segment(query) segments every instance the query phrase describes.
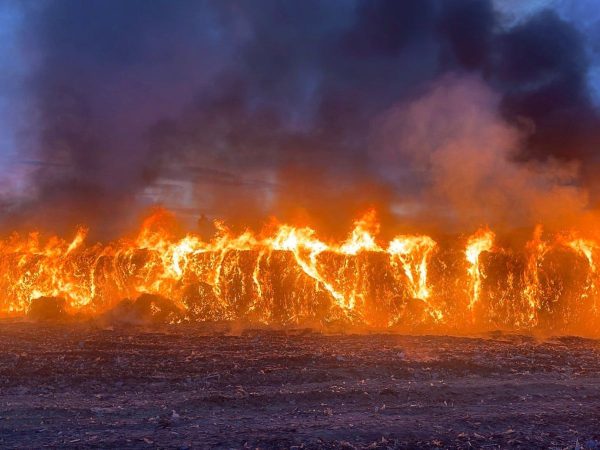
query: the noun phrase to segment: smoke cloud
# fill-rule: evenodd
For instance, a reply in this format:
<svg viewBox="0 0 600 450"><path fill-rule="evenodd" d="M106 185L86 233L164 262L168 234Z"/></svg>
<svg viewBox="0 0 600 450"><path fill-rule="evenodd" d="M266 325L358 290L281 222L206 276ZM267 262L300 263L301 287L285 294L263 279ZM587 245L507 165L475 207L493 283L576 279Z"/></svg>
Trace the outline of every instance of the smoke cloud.
<svg viewBox="0 0 600 450"><path fill-rule="evenodd" d="M551 158L524 162L517 159L520 144L529 137L521 130L507 123L499 113L500 96L479 78L447 76L435 82L421 98L406 104L394 107L383 115L372 147L376 158L387 166L387 175L391 180L402 166L408 164L411 170L418 174L421 186L416 199L422 207L419 212L424 218L458 229L473 229L483 224L509 229L539 222L551 226L568 225L572 219L584 213L588 201L586 192L579 185L579 166L575 160L567 163Z"/></svg>
<svg viewBox="0 0 600 450"><path fill-rule="evenodd" d="M22 130L15 163L22 170L19 195L5 194L0 202L1 228L40 227L68 233L78 223L88 224L102 239L126 230L147 206L161 203L192 224L197 217L222 218L237 226L259 226L269 215L321 227L327 233L339 233L360 211L376 206L385 222L430 220L460 228L484 222L518 226L543 219L556 224L590 209L598 200L593 174L600 137L600 116L590 94L590 40L554 10L538 10L519 21L507 22L492 1L481 0L261 1L157 1L67 0L59 2L15 3L23 18L18 40L22 54L31 55L23 82L28 92L21 100L31 113Z"/></svg>

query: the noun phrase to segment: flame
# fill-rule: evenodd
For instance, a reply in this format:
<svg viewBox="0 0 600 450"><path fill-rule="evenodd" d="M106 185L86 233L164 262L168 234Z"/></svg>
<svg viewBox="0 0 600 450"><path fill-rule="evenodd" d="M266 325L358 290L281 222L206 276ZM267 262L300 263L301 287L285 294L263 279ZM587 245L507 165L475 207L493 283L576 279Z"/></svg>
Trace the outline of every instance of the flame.
<svg viewBox="0 0 600 450"><path fill-rule="evenodd" d="M382 250L375 241L374 234L379 233L379 225L376 221L376 214L374 210L370 210L359 220L355 221L353 229L349 238L337 249L340 253L348 255L355 255L362 251L371 251L378 252Z"/></svg>
<svg viewBox="0 0 600 450"><path fill-rule="evenodd" d="M579 238L575 238L567 242L567 245L575 251L586 258L591 269L592 273L596 273L596 264L594 258L594 254L598 248L598 244L591 240Z"/></svg>
<svg viewBox="0 0 600 450"><path fill-rule="evenodd" d="M469 310L473 310L474 306L479 302L483 275L481 269L479 258L481 253L491 251L494 241L495 235L490 229L479 229L474 235L469 238L465 252L466 258L469 265L467 272L470 278L470 297L468 307Z"/></svg>
<svg viewBox="0 0 600 450"><path fill-rule="evenodd" d="M590 270L587 278L587 282L585 288L585 292L582 296L586 298L593 297L593 309L596 313L598 309L596 298L598 293L596 284L597 270L595 255L599 249L599 245L595 241L578 237L573 237L563 242L568 247L581 256L583 256L587 262Z"/></svg>
<svg viewBox="0 0 600 450"><path fill-rule="evenodd" d="M317 289L321 286L327 290L332 296L340 307L344 309L353 308L351 302L346 300L343 293L337 291L321 274L319 267L318 256L323 252L329 249L327 245L314 237L315 231L309 228L298 229L288 226L282 226L271 244L272 250L290 251L294 256L296 261L306 275L313 279L316 283Z"/></svg>
<svg viewBox="0 0 600 450"><path fill-rule="evenodd" d="M526 245L527 259L526 268L524 274L524 283L525 287L523 293L529 308L527 320L532 324L537 324L537 315L541 304L540 297L541 292L539 274L539 267L550 247L542 240L543 228L541 225L537 225L534 230L533 238Z"/></svg>
<svg viewBox="0 0 600 450"><path fill-rule="evenodd" d="M437 245L435 241L427 236L398 236L390 242L387 252L392 256L392 264L401 266L408 281L411 294L415 298L425 301L429 308L429 313L437 320L442 320L443 316L443 312L438 309L430 307L428 300L431 295L431 289L427 281L429 260Z"/></svg>
<svg viewBox="0 0 600 450"><path fill-rule="evenodd" d="M34 301L42 297L63 297L69 311L87 315L102 314L126 298L134 299L143 294L159 295L173 302L182 313L180 320L228 320L246 318L266 324L291 324L314 320L325 322L340 320L371 327L422 326L426 329L457 330L488 319L488 327L515 329L539 327L542 309L545 318L552 318L553 308L567 316L556 320L578 330L584 325L591 330L597 329L599 293L597 287L599 241L572 233L545 240L539 225L522 252L515 254L496 246L494 232L484 227L469 237L462 252L465 263L455 264L457 255L428 235L398 235L387 242L378 239L380 228L374 210L355 221L346 239L337 242L322 240L313 228L278 224L259 234L248 231L235 234L221 222L215 222L216 233L208 241L193 233L176 237L165 224L164 212L147 217L136 236L103 244L87 242L87 228L79 228L71 240L35 232L9 235L0 241L0 317L25 315ZM547 255L559 248L565 249L581 261L571 269L587 271L573 278L584 283L563 308L556 302L564 297L563 286L543 263ZM514 261L485 289L492 261L501 257ZM475 312L485 292L489 314L470 314L470 323L464 323L464 312ZM492 252L489 259L480 258L483 252Z"/></svg>

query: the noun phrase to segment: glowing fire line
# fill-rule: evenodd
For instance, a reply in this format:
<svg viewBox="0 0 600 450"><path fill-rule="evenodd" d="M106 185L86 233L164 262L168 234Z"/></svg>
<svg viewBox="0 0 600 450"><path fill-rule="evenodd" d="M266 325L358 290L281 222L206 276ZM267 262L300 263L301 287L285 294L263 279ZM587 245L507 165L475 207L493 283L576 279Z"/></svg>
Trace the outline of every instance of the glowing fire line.
<svg viewBox="0 0 600 450"><path fill-rule="evenodd" d="M40 233L31 233L23 237L16 234L0 241L0 287L4 293L0 301L0 316L25 314L35 299L42 297L63 297L70 310L96 314L108 309L124 298L134 298L144 293L157 294L170 299L182 310L191 310L190 301L205 319L231 319L240 314L251 314L266 324L276 320L297 320L319 314L369 323L397 324L409 313L413 320L444 324L452 321L452 303L457 301L458 288L468 291L466 309L475 317L479 315L476 306L489 296L483 288L487 275L480 255L486 252L495 252L495 234L487 228L479 230L468 239L463 252L467 270L452 283L431 276L432 261L440 261L440 247L431 237L423 235L398 235L385 245L376 239L380 227L372 211L355 222L347 239L339 244L318 239L313 228L278 225L270 235L262 236L250 232L234 235L220 222L216 222L217 234L212 240L205 241L193 233L176 240L158 225L161 217L152 216L145 221L137 237L132 240L124 239L107 244L86 245L87 230L80 228L70 242L54 236L43 242ZM594 298L589 304L597 312L597 256L600 246L596 241L572 234L560 237L553 243L542 240L542 230L539 226L525 248L523 270L519 273L508 271L506 275L506 291L499 297L510 303L510 309L522 311L511 320L519 326L536 326L541 308L548 308L544 281L540 276L545 256L554 248L561 247L569 250L587 264L586 285L582 286L581 299ZM323 303L325 297L331 300L330 307ZM426 314L420 317L419 308Z"/></svg>

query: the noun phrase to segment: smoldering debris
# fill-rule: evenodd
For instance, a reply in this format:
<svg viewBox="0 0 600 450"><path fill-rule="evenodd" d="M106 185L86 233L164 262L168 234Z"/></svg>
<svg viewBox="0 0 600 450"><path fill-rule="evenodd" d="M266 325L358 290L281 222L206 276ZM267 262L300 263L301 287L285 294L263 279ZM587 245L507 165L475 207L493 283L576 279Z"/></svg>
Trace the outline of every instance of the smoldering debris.
<svg viewBox="0 0 600 450"><path fill-rule="evenodd" d="M123 300L98 318L99 322L111 324L140 326L141 325L155 325L175 323L182 319L183 313L175 304L174 302L162 296L154 294L143 294L134 300L128 299Z"/></svg>
<svg viewBox="0 0 600 450"><path fill-rule="evenodd" d="M71 319L71 317L67 310L67 303L65 299L60 297L40 297L32 300L27 313L27 318L35 322L63 322Z"/></svg>

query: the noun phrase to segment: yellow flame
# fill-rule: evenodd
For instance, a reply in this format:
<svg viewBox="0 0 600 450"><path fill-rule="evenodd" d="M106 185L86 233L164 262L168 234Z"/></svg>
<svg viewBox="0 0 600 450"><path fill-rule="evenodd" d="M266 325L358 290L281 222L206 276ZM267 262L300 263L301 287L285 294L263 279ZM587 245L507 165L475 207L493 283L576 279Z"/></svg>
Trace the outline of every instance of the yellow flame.
<svg viewBox="0 0 600 450"><path fill-rule="evenodd" d="M524 283L525 287L523 293L529 308L527 320L532 325L536 325L538 320L537 317L541 302L540 296L541 292L539 274L539 267L550 247L547 243L542 240L543 228L541 225L537 225L534 230L533 237L526 245L527 259L526 268L524 274Z"/></svg>
<svg viewBox="0 0 600 450"><path fill-rule="evenodd" d="M483 276L479 259L481 253L490 251L493 246L495 235L490 229L479 229L474 235L469 238L465 252L466 259L469 264L467 271L470 278L470 288L471 286L470 298L468 307L471 311L480 299L481 287Z"/></svg>

